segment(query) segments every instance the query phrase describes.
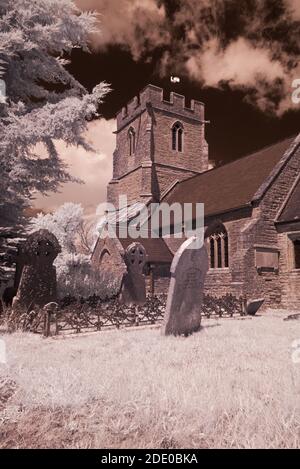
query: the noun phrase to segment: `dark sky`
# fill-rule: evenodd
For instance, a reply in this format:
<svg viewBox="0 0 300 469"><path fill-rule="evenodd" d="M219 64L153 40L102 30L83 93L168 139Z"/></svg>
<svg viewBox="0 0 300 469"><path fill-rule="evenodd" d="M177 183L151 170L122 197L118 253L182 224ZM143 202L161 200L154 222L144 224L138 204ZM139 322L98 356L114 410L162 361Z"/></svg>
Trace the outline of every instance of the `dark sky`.
<svg viewBox="0 0 300 469"><path fill-rule="evenodd" d="M128 0L114 2L78 0L79 6L96 7L103 15L104 32L102 44L100 39L90 55L75 48L69 69L80 82L90 90L98 83L104 80L111 84L113 90L107 97L100 111L105 119L111 119L119 109L148 83L163 87L167 95L172 90L186 96L187 100L193 98L204 102L206 106L206 118L212 122L207 127L206 136L209 144L210 158L218 163L229 161L298 132L300 119L300 107L285 105L284 112L278 110L278 103L284 102L284 96L292 92L292 79L298 78L297 57L299 50L300 21L297 10L294 16L285 8L290 0L250 0L237 2L233 0L166 1L140 0L136 10L129 16ZM158 7L162 19L152 25L153 11L147 14L150 3L152 8ZM116 2L115 8L124 8L124 24L120 18L116 25L113 7ZM223 6L222 15L213 14L214 10L206 6L211 4ZM169 81L172 73L180 77L181 82L175 85ZM257 70L265 74L258 79L255 74L256 58L257 53ZM249 64L242 48L249 47ZM214 84L214 69L219 76ZM218 43L217 56L214 48L216 39ZM136 17L143 14L140 21L136 24ZM271 65L265 64L267 55ZM203 70L203 63L206 68L206 76ZM259 34L255 28L260 28Z"/></svg>
<svg viewBox="0 0 300 469"><path fill-rule="evenodd" d="M186 77L182 78L179 84L170 83L170 77L162 78L155 72L156 66L155 55L151 63L135 62L130 53L117 46L111 46L104 52L91 54L87 54L75 49L70 69L79 81L90 90L100 81L104 80L111 84L113 90L107 97L100 110L104 118L109 119L114 117L118 110L148 83L162 87L165 91L166 98L171 91L175 91L186 96L186 100L195 99L204 102L206 107L206 119L212 121L206 128L206 137L209 143L210 159L219 162L226 162L244 155L262 147L299 132L300 126L300 110L292 110L279 117L275 113L264 112L255 106L246 102L247 92L239 90L233 90L224 84L224 89L208 88L204 89L196 82Z"/></svg>

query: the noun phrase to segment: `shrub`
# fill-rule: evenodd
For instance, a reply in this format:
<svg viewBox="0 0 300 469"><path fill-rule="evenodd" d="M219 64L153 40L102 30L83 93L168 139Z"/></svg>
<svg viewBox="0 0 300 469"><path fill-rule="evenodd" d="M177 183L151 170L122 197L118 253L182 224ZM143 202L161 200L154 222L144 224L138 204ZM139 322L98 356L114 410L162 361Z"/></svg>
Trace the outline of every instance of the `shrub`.
<svg viewBox="0 0 300 469"><path fill-rule="evenodd" d="M60 298L68 295L78 297L88 297L94 295L100 296L102 298L110 298L114 296L119 292L121 280L120 278L116 278L113 274L106 274L104 275L100 272L93 269L90 263L89 257L81 254L74 255L69 255L69 259L63 258L61 269L58 265L58 294Z"/></svg>

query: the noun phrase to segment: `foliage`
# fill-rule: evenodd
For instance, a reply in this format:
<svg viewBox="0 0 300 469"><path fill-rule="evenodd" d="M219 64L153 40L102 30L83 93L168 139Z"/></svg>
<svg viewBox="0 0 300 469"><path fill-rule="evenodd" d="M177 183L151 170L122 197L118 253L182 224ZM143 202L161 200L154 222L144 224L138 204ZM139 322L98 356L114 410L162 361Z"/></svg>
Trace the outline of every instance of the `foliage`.
<svg viewBox="0 0 300 469"><path fill-rule="evenodd" d="M109 88L105 83L99 83L90 94L65 68L66 60L75 46L88 50L88 37L95 30L97 21L94 13L80 12L70 0L0 0L0 58L3 76L6 86L6 101L0 103L0 134L1 138L0 153L1 168L0 189L1 196L0 211L1 223L5 225L13 223L21 219L24 208L37 190L43 193L57 190L60 184L74 179L69 175L67 168L59 157L55 142L58 138L71 145L80 145L87 149L91 149L82 136L88 120L97 114L98 107ZM35 147L37 143L42 143L47 155L42 157Z"/></svg>
<svg viewBox="0 0 300 469"><path fill-rule="evenodd" d="M102 274L98 271L93 269L89 261L79 265L69 264L69 270L64 275L60 275L58 284L59 296L62 298L67 295L75 296L77 299L81 297L86 298L92 295L96 295L102 298L110 298L114 296L119 292L120 284L120 279L116 279L114 275Z"/></svg>
<svg viewBox="0 0 300 469"><path fill-rule="evenodd" d="M31 219L30 226L30 231L35 231L39 229L47 229L55 235L59 242L63 251L67 253L76 253L76 249L75 244L77 233L83 221L83 210L82 205L69 202L65 203L52 213L48 213L46 214L40 213L35 217Z"/></svg>
<svg viewBox="0 0 300 469"><path fill-rule="evenodd" d="M39 229L46 229L53 233L57 238L62 248L62 250L55 261L58 280L58 289L60 297L70 294L75 294L78 296L88 296L95 293L100 294L104 288L98 273L93 271L90 262L90 256L93 242L96 233L91 222L86 224L81 204L65 203L52 213L43 214L41 213L36 217L31 219L30 227L30 231L35 231ZM109 292L112 280L104 282L105 288Z"/></svg>
<svg viewBox="0 0 300 469"><path fill-rule="evenodd" d="M25 311L21 314L14 312L11 307L5 307L0 317L0 326L8 332L24 331L31 332L36 332L40 329L43 329L44 314L43 310L39 309L37 310Z"/></svg>

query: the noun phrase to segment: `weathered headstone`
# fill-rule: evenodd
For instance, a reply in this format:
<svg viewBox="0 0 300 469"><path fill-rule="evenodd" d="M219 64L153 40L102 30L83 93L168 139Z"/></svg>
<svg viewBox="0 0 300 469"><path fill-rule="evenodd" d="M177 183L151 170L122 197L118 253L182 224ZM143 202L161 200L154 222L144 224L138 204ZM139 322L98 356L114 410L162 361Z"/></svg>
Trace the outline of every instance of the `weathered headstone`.
<svg viewBox="0 0 300 469"><path fill-rule="evenodd" d="M208 254L205 246L200 244L200 238L192 237L183 243L175 255L171 267L171 277L166 308L164 325L162 331L164 335L188 335L199 330L201 323L201 312L203 297L203 290L206 274L208 270Z"/></svg>
<svg viewBox="0 0 300 469"><path fill-rule="evenodd" d="M24 261L24 265L17 293L13 300L13 312L28 312L36 306L42 307L51 301L55 301L57 296L56 269L53 263L58 254L61 250L60 246L55 236L47 230L41 229L29 235L27 239L22 246L22 257Z"/></svg>
<svg viewBox="0 0 300 469"><path fill-rule="evenodd" d="M143 274L143 270L146 260L146 252L144 247L140 243L134 242L127 247L124 256L124 261L127 268L127 272L123 276L120 297L120 302L121 302L127 305L143 305L146 301L146 296L145 275Z"/></svg>
<svg viewBox="0 0 300 469"><path fill-rule="evenodd" d="M255 315L264 302L265 300L262 298L258 299L256 299L248 301L246 307L246 311L247 315Z"/></svg>

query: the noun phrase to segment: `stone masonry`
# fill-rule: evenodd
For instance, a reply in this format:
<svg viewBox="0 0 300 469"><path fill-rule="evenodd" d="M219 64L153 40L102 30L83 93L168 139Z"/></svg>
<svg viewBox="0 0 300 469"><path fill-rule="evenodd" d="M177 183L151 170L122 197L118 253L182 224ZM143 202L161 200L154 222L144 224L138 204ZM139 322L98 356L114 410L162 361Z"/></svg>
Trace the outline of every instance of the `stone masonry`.
<svg viewBox="0 0 300 469"><path fill-rule="evenodd" d="M161 196L175 181L184 179L208 169L208 149L204 134L204 104L193 100L190 108L185 107L185 97L171 92L170 101L163 100L163 89L149 84L145 89L117 114L116 148L113 157L113 177L108 186L107 201L116 205L118 194L127 194L130 203L137 200L146 201L150 198L159 200ZM172 125L179 120L184 128L183 152L172 150L170 137ZM128 134L130 128L135 134L135 152L130 155Z"/></svg>
<svg viewBox="0 0 300 469"><path fill-rule="evenodd" d="M196 101L191 101L191 108L186 108L184 96L171 93L170 101L163 100L163 90L150 84L117 114L116 149L114 153L113 177L108 186L108 201L115 204L118 194L127 194L129 204L139 201L158 201L170 203L179 202L205 203L205 227L209 229L218 222L226 232L228 264L210 266L203 291L215 296L221 296L230 293L248 300L265 298L263 307L300 308L300 265L296 265L294 240L300 240L300 136L292 137L221 167L209 170L208 149L204 134L204 105ZM150 292L166 293L170 281L169 269L172 261L154 259L146 268L146 282ZM119 262L120 256L113 253L114 249L108 241L99 240L92 259L96 268L106 268L100 261L106 248L111 251L112 257L110 268L120 271ZM172 150L171 128L178 120L184 128L183 152ZM135 133L136 146L134 154L129 154L128 132L131 127ZM174 256L181 243L165 239L165 249ZM292 219L283 221L279 218L294 197ZM209 237L206 241L209 253Z"/></svg>

